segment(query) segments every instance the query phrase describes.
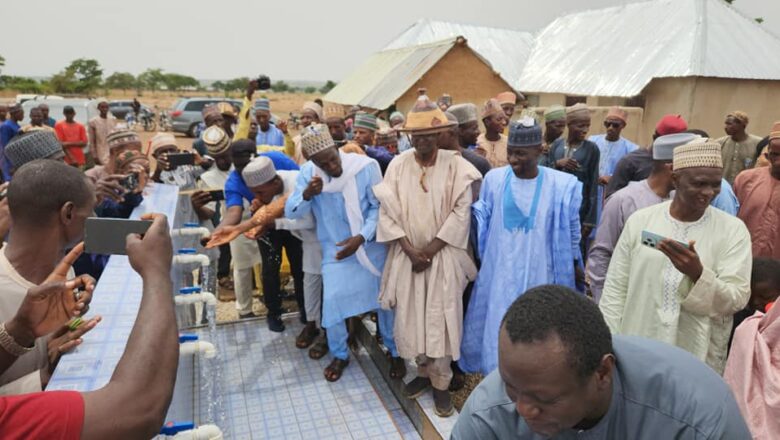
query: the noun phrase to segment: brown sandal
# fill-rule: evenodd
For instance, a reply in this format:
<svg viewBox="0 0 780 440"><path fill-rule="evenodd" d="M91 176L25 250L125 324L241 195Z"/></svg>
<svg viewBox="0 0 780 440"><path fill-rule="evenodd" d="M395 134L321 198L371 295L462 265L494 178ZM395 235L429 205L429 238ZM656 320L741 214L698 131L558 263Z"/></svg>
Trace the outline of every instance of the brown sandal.
<svg viewBox="0 0 780 440"><path fill-rule="evenodd" d="M330 351L327 342L327 340L323 337L319 337L315 342L309 350L309 358L316 360L321 359L326 354Z"/></svg>
<svg viewBox="0 0 780 440"><path fill-rule="evenodd" d="M390 363L389 376L393 379L403 379L407 373L406 364L405 360L400 357L392 357L389 353L387 357L390 357Z"/></svg>
<svg viewBox="0 0 780 440"><path fill-rule="evenodd" d="M324 371L324 375L327 381L332 382L338 381L341 377L345 368L349 365L349 359L345 360L334 358L332 362L326 367Z"/></svg>
<svg viewBox="0 0 780 440"><path fill-rule="evenodd" d="M295 344L297 348L302 349L307 348L311 346L314 340L319 334L319 330L314 323L310 322L302 329L301 333L297 336Z"/></svg>

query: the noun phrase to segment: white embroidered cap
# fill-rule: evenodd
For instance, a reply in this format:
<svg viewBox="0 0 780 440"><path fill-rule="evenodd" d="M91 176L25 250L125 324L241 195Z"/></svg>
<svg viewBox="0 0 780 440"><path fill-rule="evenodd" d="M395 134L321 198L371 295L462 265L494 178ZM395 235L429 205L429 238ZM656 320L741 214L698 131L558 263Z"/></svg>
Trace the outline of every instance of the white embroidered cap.
<svg viewBox="0 0 780 440"><path fill-rule="evenodd" d="M244 169L242 172L242 176L247 186L250 188L256 187L264 184L272 180L276 175L276 170L271 159L265 156L259 156L251 161Z"/></svg>

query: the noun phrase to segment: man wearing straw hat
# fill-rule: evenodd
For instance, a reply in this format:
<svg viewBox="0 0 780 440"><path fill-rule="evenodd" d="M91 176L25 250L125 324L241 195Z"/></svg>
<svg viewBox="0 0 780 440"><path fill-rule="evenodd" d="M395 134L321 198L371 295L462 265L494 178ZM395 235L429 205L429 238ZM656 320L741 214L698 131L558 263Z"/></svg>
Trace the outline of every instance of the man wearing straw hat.
<svg viewBox="0 0 780 440"><path fill-rule="evenodd" d="M409 398L416 398L432 386L436 414L447 418L454 410L448 389L453 375L450 362L459 358L463 319L462 295L466 285L476 277L477 271L468 248L473 185L481 181L481 174L455 150L443 150L438 147L440 133L458 126L456 121L452 121L423 94L410 112L403 130L411 134L414 149L403 153L390 164L383 182L374 187L374 193L381 203L376 241L390 244L384 269L379 299L383 308L395 310L394 336L401 358L417 360L417 377L406 386L405 393Z"/></svg>
<svg viewBox="0 0 780 440"><path fill-rule="evenodd" d="M724 370L733 314L741 310L748 303L752 262L750 234L742 221L709 205L720 190L723 166L720 145L715 141L700 138L673 150L673 176L676 192L672 201L661 203L635 212L626 223L611 259L602 296L599 304L605 319L613 334L635 335L660 340L687 350L719 373ZM663 238L651 240L650 233Z"/></svg>

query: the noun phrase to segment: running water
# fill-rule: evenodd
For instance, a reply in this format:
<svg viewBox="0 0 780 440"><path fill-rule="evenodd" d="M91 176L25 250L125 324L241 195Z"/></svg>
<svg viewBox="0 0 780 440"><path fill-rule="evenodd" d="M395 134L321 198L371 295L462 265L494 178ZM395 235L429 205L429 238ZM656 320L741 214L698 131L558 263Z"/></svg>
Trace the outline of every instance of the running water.
<svg viewBox="0 0 780 440"><path fill-rule="evenodd" d="M224 439L228 437L227 433L228 429L227 416L224 401L224 378L221 352L224 347L219 347L217 329L216 306L203 303L208 328L207 333L208 341L215 345L216 351L216 357L209 359L201 358L203 369L201 375L203 385L201 389L205 394L207 401L207 423L215 424L223 431ZM203 290L216 293L216 284L213 276L216 271L215 264L201 267L202 273L202 281L201 285ZM214 290L208 290L213 284Z"/></svg>

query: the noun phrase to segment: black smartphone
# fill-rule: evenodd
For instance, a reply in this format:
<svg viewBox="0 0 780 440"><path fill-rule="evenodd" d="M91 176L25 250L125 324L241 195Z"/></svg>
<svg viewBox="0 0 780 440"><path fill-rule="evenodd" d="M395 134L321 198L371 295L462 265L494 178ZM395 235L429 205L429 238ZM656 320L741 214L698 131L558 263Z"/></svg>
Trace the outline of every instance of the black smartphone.
<svg viewBox="0 0 780 440"><path fill-rule="evenodd" d="M167 160L173 169L174 168L185 165L194 165L194 161L195 157L193 153L171 153L167 155Z"/></svg>
<svg viewBox="0 0 780 440"><path fill-rule="evenodd" d="M225 200L224 191L220 189L215 189L217 190L207 190L210 195L212 201L221 201Z"/></svg>
<svg viewBox="0 0 780 440"><path fill-rule="evenodd" d="M257 79L258 85L258 90L262 91L267 90L271 88L271 82L270 78L266 75L259 75Z"/></svg>
<svg viewBox="0 0 780 440"><path fill-rule="evenodd" d="M129 192L134 192L138 187L140 182L139 173L132 173L120 180L119 179L119 184Z"/></svg>
<svg viewBox="0 0 780 440"><path fill-rule="evenodd" d="M86 252L94 254L113 255L126 255L126 237L130 234L144 234L154 222L150 220L137 220L110 218L88 217L85 223L85 235L84 239Z"/></svg>

